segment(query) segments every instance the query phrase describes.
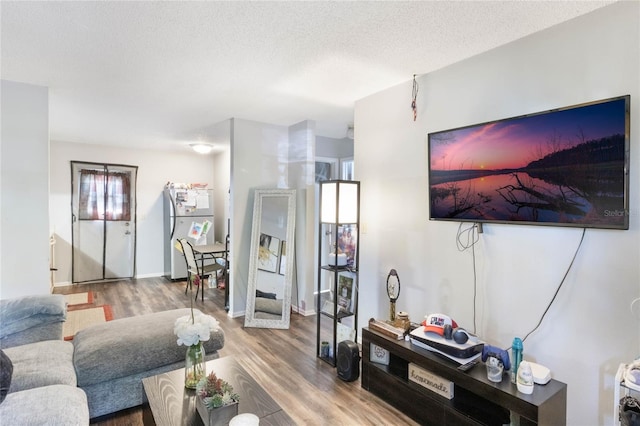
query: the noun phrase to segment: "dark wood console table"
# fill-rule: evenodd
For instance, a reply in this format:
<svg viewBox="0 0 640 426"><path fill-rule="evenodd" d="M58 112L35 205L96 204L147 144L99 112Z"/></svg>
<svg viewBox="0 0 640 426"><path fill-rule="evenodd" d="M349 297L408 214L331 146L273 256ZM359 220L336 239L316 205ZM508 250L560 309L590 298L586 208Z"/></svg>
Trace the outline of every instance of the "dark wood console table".
<svg viewBox="0 0 640 426"><path fill-rule="evenodd" d="M364 328L362 334L362 370L361 383L363 388L375 394L422 424L437 425L501 425L508 422L511 413L520 417L520 425L566 425L566 410L567 384L552 379L547 385L535 385L534 392L529 395L518 392L515 384L511 383L507 373L500 384L488 381L484 364L480 363L467 372L459 371L456 364L434 353L416 346L407 341L392 339L368 328ZM454 383L454 397L450 400L408 379L409 362L429 372ZM370 353L371 343L390 351L389 365L370 362Z"/></svg>

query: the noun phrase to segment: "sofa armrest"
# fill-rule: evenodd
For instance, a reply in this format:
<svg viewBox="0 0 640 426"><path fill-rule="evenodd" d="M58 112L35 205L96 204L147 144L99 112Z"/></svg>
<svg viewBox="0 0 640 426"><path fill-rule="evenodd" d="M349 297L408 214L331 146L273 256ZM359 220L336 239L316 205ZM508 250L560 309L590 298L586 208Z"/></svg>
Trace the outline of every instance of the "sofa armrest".
<svg viewBox="0 0 640 426"><path fill-rule="evenodd" d="M63 338L63 324L66 319L66 303L63 295L39 295L0 300L0 349L45 340L59 340Z"/></svg>

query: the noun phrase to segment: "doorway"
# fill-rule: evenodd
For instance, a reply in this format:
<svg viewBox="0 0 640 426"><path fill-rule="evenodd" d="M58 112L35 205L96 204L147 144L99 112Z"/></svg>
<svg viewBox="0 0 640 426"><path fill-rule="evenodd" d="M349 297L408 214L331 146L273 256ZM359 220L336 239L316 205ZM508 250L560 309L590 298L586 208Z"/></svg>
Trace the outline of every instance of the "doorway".
<svg viewBox="0 0 640 426"><path fill-rule="evenodd" d="M136 260L135 252L136 244L136 190L137 166L71 161L72 210L71 214L72 226L72 282L77 283L134 277Z"/></svg>

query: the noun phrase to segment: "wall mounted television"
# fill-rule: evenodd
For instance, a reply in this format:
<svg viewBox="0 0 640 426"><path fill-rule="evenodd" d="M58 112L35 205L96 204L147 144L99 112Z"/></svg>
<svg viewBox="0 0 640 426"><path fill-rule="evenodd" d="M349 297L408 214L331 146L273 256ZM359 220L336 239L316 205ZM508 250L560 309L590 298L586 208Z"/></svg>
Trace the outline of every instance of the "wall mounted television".
<svg viewBox="0 0 640 426"><path fill-rule="evenodd" d="M430 215L431 220L486 223L510 223L611 229L629 229L629 165L630 95L618 97L428 134L428 147Z"/></svg>

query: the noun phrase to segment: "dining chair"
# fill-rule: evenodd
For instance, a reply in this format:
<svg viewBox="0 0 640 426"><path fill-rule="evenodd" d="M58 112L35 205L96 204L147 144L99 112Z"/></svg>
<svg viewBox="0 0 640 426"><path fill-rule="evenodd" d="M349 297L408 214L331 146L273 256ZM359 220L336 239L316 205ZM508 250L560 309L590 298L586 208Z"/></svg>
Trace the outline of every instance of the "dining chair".
<svg viewBox="0 0 640 426"><path fill-rule="evenodd" d="M189 289L193 289L194 281L197 288L195 298L197 300L198 293L200 290L202 302L204 300L204 288L203 279L211 274L215 277L217 277L217 271L221 270L223 266L217 263L201 265L197 261L191 244L187 239L183 238L178 240L185 258L187 269L187 286L185 290L185 295ZM196 276L200 278L197 281L195 278Z"/></svg>
<svg viewBox="0 0 640 426"><path fill-rule="evenodd" d="M224 288L225 310L228 313L230 309L229 300L229 284L230 262L229 250L230 244L230 217L227 220L227 233L225 239L224 264L224 269L223 273L224 281Z"/></svg>

